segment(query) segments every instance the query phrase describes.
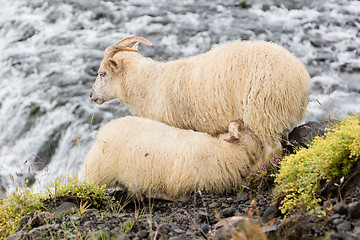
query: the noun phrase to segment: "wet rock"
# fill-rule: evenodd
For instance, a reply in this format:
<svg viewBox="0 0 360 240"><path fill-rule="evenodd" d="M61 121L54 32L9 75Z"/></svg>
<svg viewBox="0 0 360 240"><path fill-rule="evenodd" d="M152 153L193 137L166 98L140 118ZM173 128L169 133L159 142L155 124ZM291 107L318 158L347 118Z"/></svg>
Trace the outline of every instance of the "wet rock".
<svg viewBox="0 0 360 240"><path fill-rule="evenodd" d="M330 126L331 123L307 122L309 123L307 123L299 126L293 129L290 133L288 137L288 141L283 143L283 147L287 152L292 153L293 153L295 148L302 147L307 147L312 141L316 136L320 136L324 135L326 131L325 129Z"/></svg>
<svg viewBox="0 0 360 240"><path fill-rule="evenodd" d="M333 207L334 211L339 214L342 215L347 215L348 213L349 207L346 203L342 202L340 202L336 204Z"/></svg>
<svg viewBox="0 0 360 240"><path fill-rule="evenodd" d="M355 219L356 219L360 218L360 202L354 202L349 204L349 217Z"/></svg>

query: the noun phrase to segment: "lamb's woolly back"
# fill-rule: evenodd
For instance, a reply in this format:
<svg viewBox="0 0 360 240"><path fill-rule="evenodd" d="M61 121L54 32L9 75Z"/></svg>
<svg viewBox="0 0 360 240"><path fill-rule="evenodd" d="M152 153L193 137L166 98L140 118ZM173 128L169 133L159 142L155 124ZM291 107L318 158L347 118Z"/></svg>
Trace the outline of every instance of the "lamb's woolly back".
<svg viewBox="0 0 360 240"><path fill-rule="evenodd" d="M84 166L84 174L87 181L97 184L107 184L107 186L122 186L133 192L159 194L163 193L171 197L178 197L186 195L194 191L201 190L221 192L237 186L242 178L247 176L250 172L260 164L261 145L256 137L249 131L240 132L241 140L237 143L229 143L223 140L226 136L213 137L207 134L188 130L177 129L168 125L147 119L136 117L126 117L112 121L105 125L99 132L97 140L87 155Z"/></svg>

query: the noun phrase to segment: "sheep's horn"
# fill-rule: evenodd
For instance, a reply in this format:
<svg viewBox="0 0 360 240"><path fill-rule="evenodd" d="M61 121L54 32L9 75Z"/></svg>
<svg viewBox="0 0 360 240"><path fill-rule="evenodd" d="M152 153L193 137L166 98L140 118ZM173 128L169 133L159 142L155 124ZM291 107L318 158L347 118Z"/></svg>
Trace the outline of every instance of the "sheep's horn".
<svg viewBox="0 0 360 240"><path fill-rule="evenodd" d="M122 51L127 51L138 52L138 50L132 48L121 46L115 45L114 45L107 47L105 50L105 55L104 53L105 57L103 58L107 59L112 58L117 52Z"/></svg>
<svg viewBox="0 0 360 240"><path fill-rule="evenodd" d="M147 45L152 46L152 43L148 40L142 37L135 36L137 37L129 37L122 40L117 43L116 44L116 45L120 45L126 47L127 47L134 43L139 42Z"/></svg>

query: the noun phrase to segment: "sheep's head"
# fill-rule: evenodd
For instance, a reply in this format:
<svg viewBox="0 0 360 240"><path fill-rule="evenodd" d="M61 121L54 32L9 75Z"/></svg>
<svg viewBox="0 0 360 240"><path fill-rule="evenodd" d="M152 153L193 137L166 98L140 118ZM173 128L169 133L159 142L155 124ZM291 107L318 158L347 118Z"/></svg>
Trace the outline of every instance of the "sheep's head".
<svg viewBox="0 0 360 240"><path fill-rule="evenodd" d="M102 62L98 71L98 75L94 84L91 90L90 97L92 101L100 105L107 101L112 100L116 98L116 93L121 91L121 87L124 83L122 78L125 65L124 63L125 59L120 57L114 58L115 54L122 52L138 52L137 47L137 43L143 43L150 46L152 45L151 42L144 38L140 37L129 37L113 45L106 48L104 54L104 58ZM136 43L133 47L129 47L130 45Z"/></svg>

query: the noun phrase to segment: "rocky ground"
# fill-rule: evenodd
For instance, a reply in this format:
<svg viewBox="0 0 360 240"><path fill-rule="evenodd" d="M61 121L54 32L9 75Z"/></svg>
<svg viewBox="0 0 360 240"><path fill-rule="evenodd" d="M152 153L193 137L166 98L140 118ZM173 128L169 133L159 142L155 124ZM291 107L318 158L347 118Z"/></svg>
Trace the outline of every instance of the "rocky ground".
<svg viewBox="0 0 360 240"><path fill-rule="evenodd" d="M120 191L112 191L111 193L117 200L128 203L121 208L111 204L99 209L79 202L76 196L70 196L48 201L44 210L22 218L16 232L6 239L150 239L292 239L328 239L335 240L360 239L360 164L357 165L351 174L324 184L323 189L317 194L324 199L321 208L327 212L324 218L299 212L285 219L279 210L276 202L272 199L271 190L273 186L271 176L259 183L258 192L235 192L224 195L196 193L187 202L178 202L135 198L127 201L123 197L127 195ZM291 134L290 140L294 144L303 144L304 139L310 139L314 134L314 128L318 134L324 133L324 127L315 123L309 123ZM287 148L289 152L292 148Z"/></svg>

